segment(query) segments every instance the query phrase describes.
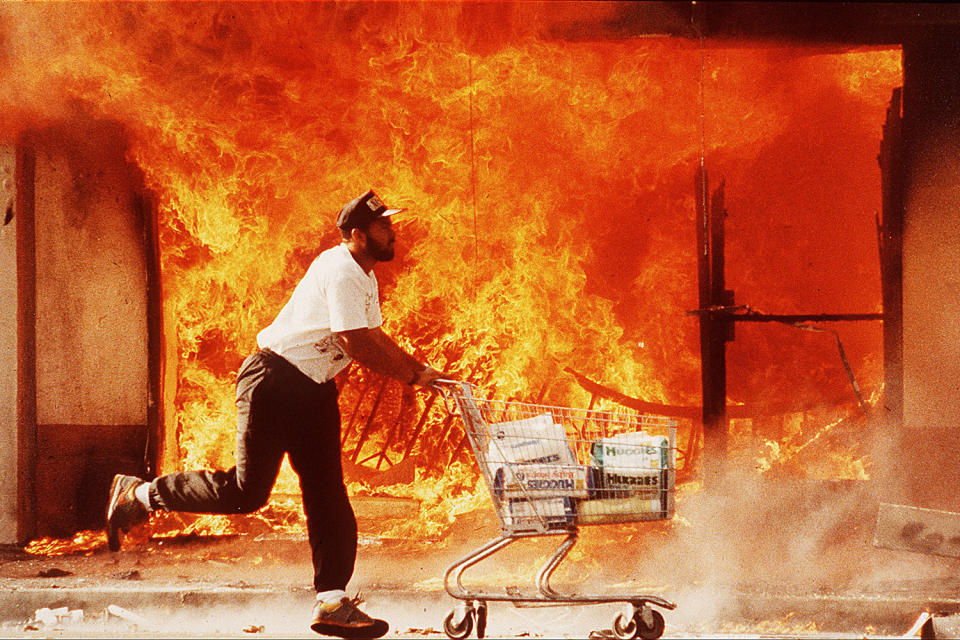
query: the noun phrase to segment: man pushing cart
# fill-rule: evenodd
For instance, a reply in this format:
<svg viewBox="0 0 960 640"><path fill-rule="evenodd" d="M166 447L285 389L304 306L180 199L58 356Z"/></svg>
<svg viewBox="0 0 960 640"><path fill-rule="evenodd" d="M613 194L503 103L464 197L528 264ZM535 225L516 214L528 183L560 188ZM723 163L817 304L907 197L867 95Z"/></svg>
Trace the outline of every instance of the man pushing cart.
<svg viewBox="0 0 960 640"><path fill-rule="evenodd" d="M448 594L464 602L444 619L444 633L456 640L467 638L476 626L477 638L485 637L488 601L504 601L516 604L571 604L630 603L632 614L615 616L612 632L620 639L657 639L664 633L664 617L650 605L671 611L676 605L657 596L640 594L610 594L564 595L551 588L549 578L576 543L578 526L668 519L673 516L676 461L676 422L662 417L479 399L470 383L442 380L435 383L442 391L449 411L460 415L470 444L489 489L502 534L449 567L443 581ZM525 594L467 590L461 582L464 571L520 539L552 535L564 536L562 543L535 576L536 590Z"/></svg>

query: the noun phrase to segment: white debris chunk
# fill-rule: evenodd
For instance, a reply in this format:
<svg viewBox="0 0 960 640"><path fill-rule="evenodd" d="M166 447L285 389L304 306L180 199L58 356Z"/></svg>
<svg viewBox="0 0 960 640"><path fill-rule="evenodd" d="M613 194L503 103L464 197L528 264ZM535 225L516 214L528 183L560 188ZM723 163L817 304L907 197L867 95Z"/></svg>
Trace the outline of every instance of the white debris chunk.
<svg viewBox="0 0 960 640"><path fill-rule="evenodd" d="M106 610L108 617L111 616L119 618L136 625L141 626L146 626L148 622L147 619L133 612L113 604L108 606Z"/></svg>
<svg viewBox="0 0 960 640"><path fill-rule="evenodd" d="M33 622L49 627L59 627L66 623L71 624L81 622L85 619L83 609L71 610L67 607L61 607L53 609L45 607L35 611Z"/></svg>
<svg viewBox="0 0 960 640"><path fill-rule="evenodd" d="M46 626L55 626L58 621L57 615L49 608L44 607L35 611L35 617L34 615L36 621Z"/></svg>

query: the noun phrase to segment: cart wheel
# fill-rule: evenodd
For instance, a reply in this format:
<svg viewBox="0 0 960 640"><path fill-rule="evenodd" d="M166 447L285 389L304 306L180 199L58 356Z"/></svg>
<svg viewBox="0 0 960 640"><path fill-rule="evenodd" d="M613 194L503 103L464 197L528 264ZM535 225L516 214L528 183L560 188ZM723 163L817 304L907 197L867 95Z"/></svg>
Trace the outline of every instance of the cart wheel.
<svg viewBox="0 0 960 640"><path fill-rule="evenodd" d="M665 622L663 616L656 610L647 607L645 610L639 611L635 614L633 619L636 624L638 631L638 635L645 640L656 640L662 636L665 629Z"/></svg>
<svg viewBox="0 0 960 640"><path fill-rule="evenodd" d="M638 637L640 626L638 619L639 615L629 618L621 613L615 617L612 625L612 629L615 636L618 640L634 640Z"/></svg>
<svg viewBox="0 0 960 640"><path fill-rule="evenodd" d="M477 638L481 640L485 637L485 633L487 621L487 603L481 601L476 608L476 626Z"/></svg>
<svg viewBox="0 0 960 640"><path fill-rule="evenodd" d="M443 622L443 629L447 636L453 640L463 640L470 636L473 628L473 618L474 614L472 611L467 613L459 624L455 624L456 610L450 612Z"/></svg>

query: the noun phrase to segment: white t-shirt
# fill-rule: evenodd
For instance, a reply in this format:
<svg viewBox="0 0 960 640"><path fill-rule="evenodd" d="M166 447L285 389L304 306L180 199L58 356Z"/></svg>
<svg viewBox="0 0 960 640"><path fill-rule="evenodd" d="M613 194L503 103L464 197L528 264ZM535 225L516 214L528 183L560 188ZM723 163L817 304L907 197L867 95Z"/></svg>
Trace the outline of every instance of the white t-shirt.
<svg viewBox="0 0 960 640"><path fill-rule="evenodd" d="M321 383L331 379L351 362L335 333L354 329L379 327L382 323L377 281L372 271L368 274L355 262L345 244L341 244L323 252L315 259L274 321L257 335L258 347L271 349L289 361L312 379Z"/></svg>

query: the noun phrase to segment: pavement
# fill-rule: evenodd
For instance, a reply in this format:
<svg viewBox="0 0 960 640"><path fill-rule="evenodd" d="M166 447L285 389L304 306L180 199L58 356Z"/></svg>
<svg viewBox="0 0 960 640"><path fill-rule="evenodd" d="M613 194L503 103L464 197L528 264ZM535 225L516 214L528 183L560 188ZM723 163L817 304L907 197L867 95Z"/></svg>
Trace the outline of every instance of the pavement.
<svg viewBox="0 0 960 640"><path fill-rule="evenodd" d="M960 611L960 560L873 548L857 527L838 541L800 550L781 541L716 544L708 533L681 518L675 522L621 527L614 536L597 526L581 529L581 541L555 575L553 587L562 592L603 593L611 591L660 596L678 604L675 611L663 611L667 637L901 637L923 611L946 616ZM0 636L13 638L116 637L318 637L307 628L313 598L308 546L303 535L274 533L157 536L149 531L129 537L120 553L108 552L103 534L90 533L43 556L10 546L0 548ZM445 592L441 580L447 566L498 534L494 518L482 511L460 515L439 541L379 537L375 523L362 520L358 564L349 591L364 593L366 611L391 622L390 638L443 638L443 618L459 603ZM617 604L522 608L491 601L486 637L519 638L589 638L609 636L612 619L624 606ZM559 539L551 537L519 542L500 558L487 560L465 573L466 586L484 585L497 592L528 584ZM791 556L818 553L817 573L790 565Z"/></svg>

